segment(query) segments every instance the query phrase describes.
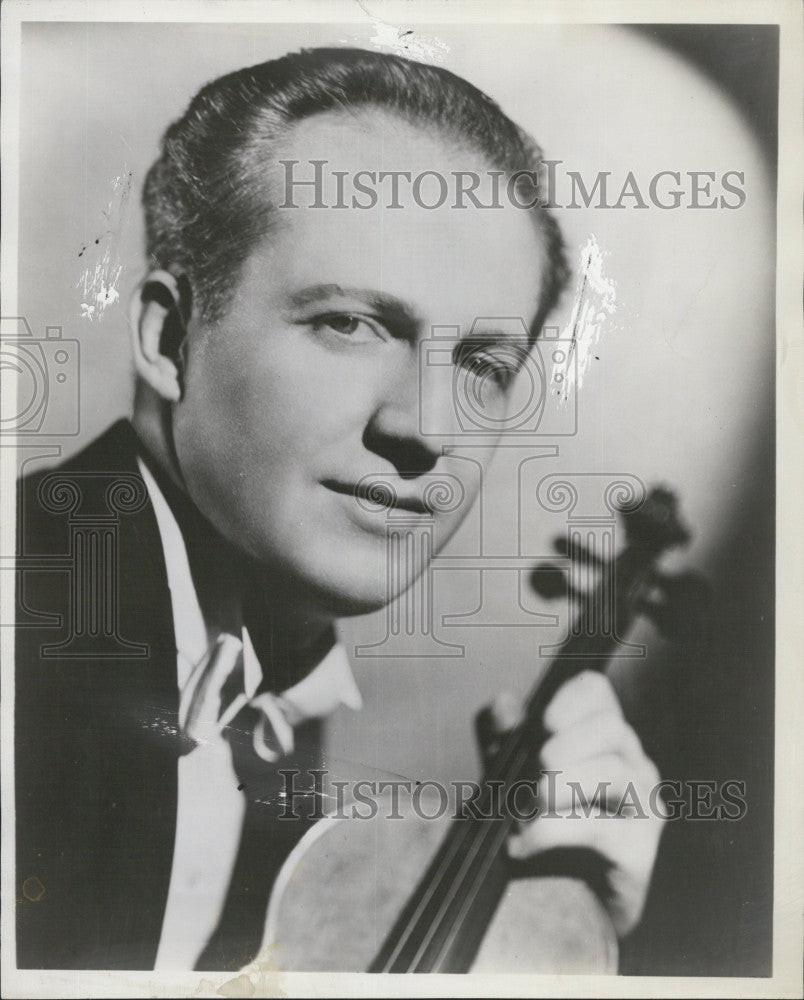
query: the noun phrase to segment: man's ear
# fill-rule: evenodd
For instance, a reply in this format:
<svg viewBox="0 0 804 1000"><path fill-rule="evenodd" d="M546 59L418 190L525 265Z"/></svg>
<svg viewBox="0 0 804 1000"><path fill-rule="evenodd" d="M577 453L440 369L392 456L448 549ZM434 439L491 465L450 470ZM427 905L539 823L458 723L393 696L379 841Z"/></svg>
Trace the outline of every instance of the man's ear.
<svg viewBox="0 0 804 1000"><path fill-rule="evenodd" d="M133 340L133 352L137 374L167 402L179 402L183 392L184 361L182 352L186 333L180 288L181 279L164 270L152 270L135 290L130 303L129 317Z"/></svg>

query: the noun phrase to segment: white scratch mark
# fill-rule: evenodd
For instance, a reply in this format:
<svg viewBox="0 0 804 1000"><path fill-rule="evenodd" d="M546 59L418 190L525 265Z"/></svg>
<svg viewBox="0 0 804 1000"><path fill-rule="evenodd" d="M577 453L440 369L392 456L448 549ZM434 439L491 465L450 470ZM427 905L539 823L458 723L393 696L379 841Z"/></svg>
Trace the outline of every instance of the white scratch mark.
<svg viewBox="0 0 804 1000"><path fill-rule="evenodd" d="M598 342L605 322L616 310L616 284L603 273L603 255L595 237L592 233L580 252L580 265L575 297L569 321L563 333L563 339L571 341L565 358L553 367L553 383L562 385L559 398L566 403L580 389L593 357L593 349Z"/></svg>
<svg viewBox="0 0 804 1000"><path fill-rule="evenodd" d="M438 37L419 34L411 28L397 26L381 19L372 14L361 0L355 0L374 25L374 35L369 41L374 47L406 57L422 61L443 62L445 56L449 51L449 46Z"/></svg>
<svg viewBox="0 0 804 1000"><path fill-rule="evenodd" d="M101 319L106 309L120 299L117 285L123 270L119 251L121 232L126 215L131 188L131 173L124 169L123 173L114 179L112 183L114 193L106 210L101 213L110 225L103 236L95 239L94 244L99 247L103 241L103 250L93 264L86 264L77 284L82 293L81 317L91 320ZM89 247L84 246L78 256L83 257ZM111 239L105 240L106 235Z"/></svg>

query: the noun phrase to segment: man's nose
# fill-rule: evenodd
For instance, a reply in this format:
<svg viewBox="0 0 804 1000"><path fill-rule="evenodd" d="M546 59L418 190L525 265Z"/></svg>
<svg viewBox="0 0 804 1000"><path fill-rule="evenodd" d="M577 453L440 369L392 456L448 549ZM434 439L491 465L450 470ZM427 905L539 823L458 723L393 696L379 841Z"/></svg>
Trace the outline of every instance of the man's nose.
<svg viewBox="0 0 804 1000"><path fill-rule="evenodd" d="M446 370L435 371L411 359L411 363L384 378L381 397L364 433L364 444L371 451L392 463L397 472L404 478L413 478L431 471L441 456L444 446L452 441L456 432L456 423L451 376Z"/></svg>

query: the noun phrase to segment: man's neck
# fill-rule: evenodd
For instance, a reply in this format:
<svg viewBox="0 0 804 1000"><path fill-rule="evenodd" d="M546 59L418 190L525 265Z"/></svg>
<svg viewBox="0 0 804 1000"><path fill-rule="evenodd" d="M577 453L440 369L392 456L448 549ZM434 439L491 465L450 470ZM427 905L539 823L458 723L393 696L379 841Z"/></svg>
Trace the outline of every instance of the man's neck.
<svg viewBox="0 0 804 1000"><path fill-rule="evenodd" d="M136 407L132 423L138 438L140 455L156 481L177 522L184 541L193 582L211 642L222 631L237 632L245 622L260 659L270 656L276 670L285 679L295 681L320 661L334 641L333 619L305 600L225 539L196 507L185 488L168 429L163 420Z"/></svg>

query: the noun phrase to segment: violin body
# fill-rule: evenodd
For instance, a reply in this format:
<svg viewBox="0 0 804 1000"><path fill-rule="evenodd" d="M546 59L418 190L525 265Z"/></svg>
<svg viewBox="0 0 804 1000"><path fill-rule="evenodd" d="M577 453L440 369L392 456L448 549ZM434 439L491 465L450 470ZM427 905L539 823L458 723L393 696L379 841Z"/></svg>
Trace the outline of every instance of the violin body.
<svg viewBox="0 0 804 1000"><path fill-rule="evenodd" d="M439 819L426 819L399 801L402 819L388 819L392 803L379 796L376 818L326 818L318 821L298 844L281 869L271 897L264 940L258 961L266 970L365 972L381 947L450 826L450 811ZM566 877L533 877L509 882L472 966L471 972L564 973L613 974L617 971L617 938L605 908L583 880ZM426 804L418 812L433 816L439 808Z"/></svg>

